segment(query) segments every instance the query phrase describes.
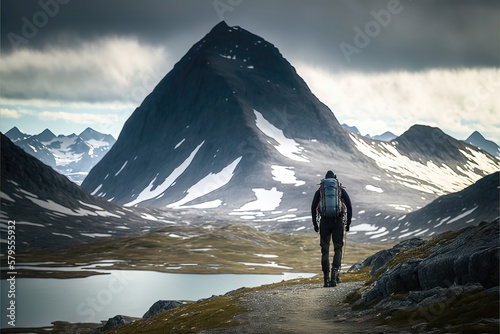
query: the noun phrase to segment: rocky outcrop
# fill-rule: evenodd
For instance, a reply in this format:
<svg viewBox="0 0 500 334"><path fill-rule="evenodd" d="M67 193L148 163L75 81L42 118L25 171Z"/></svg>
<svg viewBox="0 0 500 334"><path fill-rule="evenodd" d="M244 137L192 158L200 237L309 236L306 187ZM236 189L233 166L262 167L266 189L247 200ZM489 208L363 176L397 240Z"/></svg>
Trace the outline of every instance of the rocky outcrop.
<svg viewBox="0 0 500 334"><path fill-rule="evenodd" d="M120 327L133 321L132 318L120 315L116 315L115 317L111 318L110 317L104 326L98 328L92 332L92 334L96 334Z"/></svg>
<svg viewBox="0 0 500 334"><path fill-rule="evenodd" d="M142 318L145 319L153 316L159 313L184 305L184 303L180 301L166 300L159 300L155 302L143 316ZM109 318L107 322L103 326L96 329L91 334L96 334L110 330L124 325L135 321L137 318L128 317L128 316L117 315L112 318Z"/></svg>
<svg viewBox="0 0 500 334"><path fill-rule="evenodd" d="M143 319L145 319L153 316L164 311L172 309L183 305L183 303L179 301L165 300L160 300L156 302L155 302L143 316Z"/></svg>
<svg viewBox="0 0 500 334"><path fill-rule="evenodd" d="M371 269L370 273L373 275L381 268L402 251L413 249L421 245L426 242L420 238L413 238L411 239L405 240L399 243L390 249L380 251L360 262L353 265L348 271L353 271L358 270L365 267L370 267Z"/></svg>
<svg viewBox="0 0 500 334"><path fill-rule="evenodd" d="M391 249L380 252L355 265L351 270L366 268L371 268L372 279L352 296L351 302L353 311L358 311L358 316L372 317L376 323L385 326L392 326L415 333L497 333L500 326L498 305L499 297L499 219L495 221L444 233L426 242L419 239L413 239L402 242Z"/></svg>
<svg viewBox="0 0 500 334"><path fill-rule="evenodd" d="M500 255L499 236L499 219L491 223L483 222L478 226L466 228L456 232L445 233L425 243L415 240L409 240L399 244L391 250L379 252L355 267L360 268L373 265L376 280L363 292L361 299L364 303L383 299L397 293L404 293L412 291L431 291L436 288L448 288L454 285L479 284L486 289L494 287L499 285L499 259ZM418 247L406 247L412 244Z"/></svg>

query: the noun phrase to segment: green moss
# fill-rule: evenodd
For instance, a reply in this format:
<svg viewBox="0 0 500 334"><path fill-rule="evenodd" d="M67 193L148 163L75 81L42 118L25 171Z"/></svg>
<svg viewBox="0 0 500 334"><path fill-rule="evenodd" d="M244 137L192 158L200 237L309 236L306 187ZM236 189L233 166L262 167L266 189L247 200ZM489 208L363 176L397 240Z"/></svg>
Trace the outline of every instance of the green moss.
<svg viewBox="0 0 500 334"><path fill-rule="evenodd" d="M386 325L404 327L412 326L422 323L427 323L427 329L438 328L442 328L446 326L452 326L446 331L450 333L499 332L498 322L486 321L482 319L499 319L499 294L483 292L473 292L461 295L457 297L453 296L444 301L435 303L421 307L406 310L388 311L384 313L380 316L382 324ZM490 327L494 327L495 331L488 331Z"/></svg>
<svg viewBox="0 0 500 334"><path fill-rule="evenodd" d="M343 282L368 281L367 280L371 279L372 275L370 274L371 268L372 267L364 267L360 269L359 270L342 274L340 276Z"/></svg>
<svg viewBox="0 0 500 334"><path fill-rule="evenodd" d="M354 291L347 295L345 299L344 298L344 303L346 303L352 305L356 302L361 298L361 289L357 289L359 290Z"/></svg>
<svg viewBox="0 0 500 334"><path fill-rule="evenodd" d="M126 334L147 333L155 334L166 333L197 333L204 330L230 328L240 324L235 318L238 314L248 311L237 302L238 297L228 297L222 296L212 298L208 300L189 304L183 307L177 308L163 312L147 319L143 319L110 331L106 331L106 333Z"/></svg>

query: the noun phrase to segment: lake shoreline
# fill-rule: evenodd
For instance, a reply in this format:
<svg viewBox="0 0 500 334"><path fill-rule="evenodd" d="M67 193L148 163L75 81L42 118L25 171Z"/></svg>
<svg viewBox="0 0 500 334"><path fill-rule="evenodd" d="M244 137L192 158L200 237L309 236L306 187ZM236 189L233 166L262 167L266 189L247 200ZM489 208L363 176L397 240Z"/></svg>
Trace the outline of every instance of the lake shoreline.
<svg viewBox="0 0 500 334"><path fill-rule="evenodd" d="M60 275L65 275L66 279L42 278L19 278L16 283L16 328L38 328L49 327L55 323L61 324L66 323L100 323L118 314L134 317L142 317L147 310L158 300L171 300L196 301L225 293L245 287L254 287L298 278L317 276L313 273L298 273L282 272L278 274L259 274L255 273L237 274L214 273L210 274L199 274L167 273L155 271L135 270L110 270L108 266L105 270L99 269L98 274L85 277L70 278L74 272L70 271L61 271ZM2 318L2 332L7 329L13 329ZM2 290L6 289L7 281L2 280ZM2 295L2 305L6 302L6 296Z"/></svg>

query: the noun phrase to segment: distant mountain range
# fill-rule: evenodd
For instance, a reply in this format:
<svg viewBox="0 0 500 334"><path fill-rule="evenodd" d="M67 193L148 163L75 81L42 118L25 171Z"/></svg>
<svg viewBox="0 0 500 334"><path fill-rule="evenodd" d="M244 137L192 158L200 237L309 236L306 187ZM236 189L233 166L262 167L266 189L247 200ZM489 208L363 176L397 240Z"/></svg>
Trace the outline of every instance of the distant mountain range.
<svg viewBox="0 0 500 334"><path fill-rule="evenodd" d="M74 134L67 135L56 135L48 129L36 135L23 134L16 126L4 134L26 152L35 157L55 170L60 173L67 176L73 182L80 184L94 165L99 162L114 144L116 141L110 134L103 134L90 128L88 128L78 135Z"/></svg>
<svg viewBox="0 0 500 334"><path fill-rule="evenodd" d="M370 136L369 134L365 135L364 136L365 137L371 139L373 139L387 142L397 138L397 135L396 135L389 131L387 131L380 135ZM350 126L344 123L343 122L342 127L350 132L355 134L359 136L363 136L359 131L356 126Z"/></svg>
<svg viewBox="0 0 500 334"><path fill-rule="evenodd" d="M498 158L500 158L500 146L494 142L490 140L484 138L478 131L475 131L464 141ZM397 138L398 136L389 131L386 132L380 135L370 136L369 134L363 135L359 131L356 126L351 126L344 123L342 127L348 131L358 136L362 136L366 138L389 142Z"/></svg>
<svg viewBox="0 0 500 334"><path fill-rule="evenodd" d="M14 144L5 135L1 134L1 189L0 196L2 212L1 217L2 240L0 240L0 247L4 255L7 244L6 238L7 220L15 220L16 240L16 247L24 252L32 249L51 248L90 242L95 240L140 233L163 226L172 219L172 215L165 212L160 213L150 209L125 209L103 200L90 195L75 184Z"/></svg>

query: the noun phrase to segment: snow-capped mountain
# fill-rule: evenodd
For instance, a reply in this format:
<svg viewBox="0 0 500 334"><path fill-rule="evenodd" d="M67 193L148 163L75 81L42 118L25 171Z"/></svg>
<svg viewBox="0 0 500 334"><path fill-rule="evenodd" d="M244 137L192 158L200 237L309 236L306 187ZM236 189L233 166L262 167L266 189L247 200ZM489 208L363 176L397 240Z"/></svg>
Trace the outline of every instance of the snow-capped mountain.
<svg viewBox="0 0 500 334"><path fill-rule="evenodd" d="M11 140L29 154L37 158L41 161L60 173L67 176L73 182L80 184L95 164L100 161L113 145L117 141L110 135L106 135L89 128L83 131L80 135L72 134L67 136L63 135L56 135L48 129L37 135L32 136L20 132L18 128L14 127L5 134Z"/></svg>
<svg viewBox="0 0 500 334"><path fill-rule="evenodd" d="M32 136L30 135L22 132L16 127L14 127L7 132L5 134L11 141L15 142L26 139Z"/></svg>
<svg viewBox="0 0 500 334"><path fill-rule="evenodd" d="M500 207L500 193L499 178L500 172L496 172L479 180L470 186L460 191L439 197L423 208L400 216L385 216L384 219L389 220L391 224L370 224L370 220L366 219L364 223L354 225L351 230L350 237L355 240L361 240L366 241L367 238L372 241L384 240L395 241L413 237L432 236L450 230L457 230L469 225L476 225L483 221L493 221L499 217Z"/></svg>
<svg viewBox="0 0 500 334"><path fill-rule="evenodd" d="M474 131L465 141L470 144L482 149L483 150L498 158L500 158L500 147L494 142L490 140L485 139L478 131Z"/></svg>
<svg viewBox="0 0 500 334"><path fill-rule="evenodd" d="M83 189L97 196L121 205L162 208L195 208L210 209L203 214L225 216L232 220L251 221L265 229L299 230L310 229L310 203L320 180L328 169L332 169L346 188L354 205L354 224L368 223L378 229L391 224L400 217L423 207L439 196L459 191L500 169L499 160L468 144L448 136L438 129L425 126L414 126L401 136L387 143L358 136L343 129L331 111L315 97L295 70L272 44L239 27L229 27L222 21L189 50L128 119L117 142L109 152L94 168L82 184Z"/></svg>
<svg viewBox="0 0 500 334"><path fill-rule="evenodd" d="M1 187L0 196L1 204L0 227L2 231L0 246L4 252L7 245L7 235L8 221L15 221L16 239L17 249L25 252L31 249L50 248L56 248L65 245L73 245L116 236L135 234L165 225L169 218L167 212L158 213L149 209L136 209L132 210L120 207L90 195L65 177L56 172L51 168L25 152L1 133Z"/></svg>

